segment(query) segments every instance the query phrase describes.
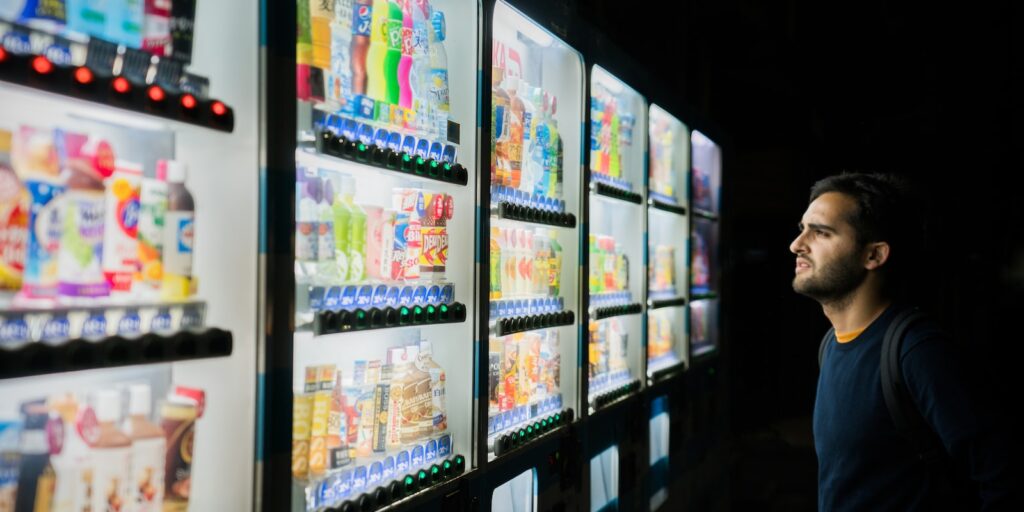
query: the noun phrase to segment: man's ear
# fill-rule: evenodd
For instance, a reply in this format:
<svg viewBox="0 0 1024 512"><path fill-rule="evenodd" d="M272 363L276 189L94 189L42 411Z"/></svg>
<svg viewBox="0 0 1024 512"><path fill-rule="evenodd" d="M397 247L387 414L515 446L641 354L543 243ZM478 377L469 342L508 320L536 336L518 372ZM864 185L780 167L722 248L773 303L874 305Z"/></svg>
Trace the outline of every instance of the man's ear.
<svg viewBox="0 0 1024 512"><path fill-rule="evenodd" d="M877 269L887 262L890 252L890 245L886 242L875 242L867 244L865 252L865 258L864 265L866 269L871 270Z"/></svg>

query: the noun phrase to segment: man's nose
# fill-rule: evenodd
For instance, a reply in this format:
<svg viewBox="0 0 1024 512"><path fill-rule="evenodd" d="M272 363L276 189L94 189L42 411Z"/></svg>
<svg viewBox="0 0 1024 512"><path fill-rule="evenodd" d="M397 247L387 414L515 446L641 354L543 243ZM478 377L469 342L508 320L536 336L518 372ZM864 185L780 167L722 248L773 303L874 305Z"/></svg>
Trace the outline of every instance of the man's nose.
<svg viewBox="0 0 1024 512"><path fill-rule="evenodd" d="M804 234L802 231L791 243L789 247L790 251L795 254L799 254L807 252L806 246L804 242Z"/></svg>

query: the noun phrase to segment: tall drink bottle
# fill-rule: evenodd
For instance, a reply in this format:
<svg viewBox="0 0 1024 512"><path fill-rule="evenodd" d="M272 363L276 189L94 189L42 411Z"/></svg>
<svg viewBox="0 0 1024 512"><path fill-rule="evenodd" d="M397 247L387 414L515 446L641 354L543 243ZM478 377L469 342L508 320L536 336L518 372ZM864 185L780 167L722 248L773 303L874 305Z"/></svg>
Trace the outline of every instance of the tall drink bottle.
<svg viewBox="0 0 1024 512"><path fill-rule="evenodd" d="M402 52L402 33L403 17L402 8L396 0L390 0L388 4L388 12L386 26L387 48L384 59L384 68L386 88L386 102L392 105L399 105L400 93L398 70Z"/></svg>
<svg viewBox="0 0 1024 512"><path fill-rule="evenodd" d="M367 69L367 95L375 101L387 101L387 85L384 65L385 55L388 49L387 24L389 4L387 0L373 0L371 12L371 30L368 50L366 59Z"/></svg>
<svg viewBox="0 0 1024 512"><path fill-rule="evenodd" d="M350 55L352 74L352 91L354 95L367 95L368 61L368 53L371 46L372 12L371 0L356 0L356 4L353 10L352 33Z"/></svg>
<svg viewBox="0 0 1024 512"><path fill-rule="evenodd" d="M352 77L353 79L350 48L352 47L354 14L353 9L353 0L336 0L330 28L331 39L330 44L330 71L327 75L328 79L328 88L327 97L328 101L350 113L353 111L352 98Z"/></svg>
<svg viewBox="0 0 1024 512"><path fill-rule="evenodd" d="M412 108L415 113L415 128L423 134L432 124L430 117L429 84L430 72L429 55L430 37L428 31L432 29L429 20L431 8L427 0L411 0L412 6L413 40L412 66L410 74L410 86L412 94Z"/></svg>
<svg viewBox="0 0 1024 512"><path fill-rule="evenodd" d="M446 28L444 14L440 11L433 11L430 19L433 30L427 30L432 36L429 46L430 77L429 84L429 92L434 124L439 139L447 140L447 125L449 114L449 88L447 58L443 43L446 38Z"/></svg>
<svg viewBox="0 0 1024 512"><path fill-rule="evenodd" d="M414 42L413 29L413 0L401 0L402 19L401 32L401 54L398 68L399 106L405 109L412 109L413 103L413 96L411 84L411 71L413 63Z"/></svg>

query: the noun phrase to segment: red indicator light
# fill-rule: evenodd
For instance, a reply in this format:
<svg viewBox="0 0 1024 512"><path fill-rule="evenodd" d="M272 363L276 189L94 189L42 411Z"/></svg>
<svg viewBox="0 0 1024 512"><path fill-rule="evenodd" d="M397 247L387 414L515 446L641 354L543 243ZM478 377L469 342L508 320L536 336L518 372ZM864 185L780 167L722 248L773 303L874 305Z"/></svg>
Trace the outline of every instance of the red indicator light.
<svg viewBox="0 0 1024 512"><path fill-rule="evenodd" d="M90 69L84 66L76 69L74 73L74 77L75 81L83 85L89 84L94 80L94 76Z"/></svg>
<svg viewBox="0 0 1024 512"><path fill-rule="evenodd" d="M221 101L216 101L211 104L211 109L214 114L218 116L224 116L227 112L227 108Z"/></svg>
<svg viewBox="0 0 1024 512"><path fill-rule="evenodd" d="M183 108L191 110L195 108L197 104L197 100L192 94L186 94L182 96L180 101Z"/></svg>
<svg viewBox="0 0 1024 512"><path fill-rule="evenodd" d="M7 56L7 51L1 45L0 48L0 63L4 62L6 60Z"/></svg>
<svg viewBox="0 0 1024 512"><path fill-rule="evenodd" d="M113 80L112 85L113 89L117 92L121 94L125 94L129 92L131 88L131 84L126 78L122 77L118 77Z"/></svg>
<svg viewBox="0 0 1024 512"><path fill-rule="evenodd" d="M35 71L40 75L44 75L48 74L53 71L53 65L46 57L42 56L36 56L32 62L32 66Z"/></svg>
<svg viewBox="0 0 1024 512"><path fill-rule="evenodd" d="M154 102L162 102L167 97L164 91L161 87L154 85L149 88L147 93L150 100Z"/></svg>

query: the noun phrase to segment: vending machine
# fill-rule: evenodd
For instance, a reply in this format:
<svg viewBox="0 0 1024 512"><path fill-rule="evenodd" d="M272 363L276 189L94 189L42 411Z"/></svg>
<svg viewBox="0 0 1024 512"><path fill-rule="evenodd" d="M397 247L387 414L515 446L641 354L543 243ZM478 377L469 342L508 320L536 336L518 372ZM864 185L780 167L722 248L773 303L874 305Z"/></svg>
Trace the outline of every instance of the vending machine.
<svg viewBox="0 0 1024 512"><path fill-rule="evenodd" d="M475 281L478 222L477 121L480 6L475 2L452 0L369 0L326 2L298 0L293 11L267 20L276 25L268 51L273 58L289 16L294 16L296 32L291 45L294 98L267 98L292 105L293 133L282 133L268 126L268 150L280 157L286 139L292 155L288 190L276 160L267 200L292 205L289 240L277 239L275 259L287 243L291 250L290 281L268 291L268 301L287 301L292 290L288 325L271 333L271 342L284 342L291 351L269 348L279 360L286 353L291 379L276 378L275 389L286 385L291 398L290 453L290 510L416 508L434 499L443 500L472 466L476 402L474 385L479 356L473 341L477 313ZM264 476L264 496L288 490L287 483ZM272 466L263 475L280 475ZM273 269L284 267L276 258ZM270 317L282 318L275 308Z"/></svg>
<svg viewBox="0 0 1024 512"><path fill-rule="evenodd" d="M258 232L258 54L251 44L258 34L257 6L244 1L202 2L176 0L165 2L4 2L0 9L0 364L0 510L251 510L254 449Z"/></svg>
<svg viewBox="0 0 1024 512"><path fill-rule="evenodd" d="M645 293L644 240L647 219L643 208L646 152L646 132L642 129L646 122L647 106L642 96L596 64L591 70L589 140L589 165L587 233L588 275L586 290L588 359L587 400L590 414L638 390L644 362L643 345L643 298Z"/></svg>
<svg viewBox="0 0 1024 512"><path fill-rule="evenodd" d="M491 45L490 85L485 108L490 108L490 119L482 124L490 142L483 143L481 176L489 174L489 186L481 188L481 233L488 239L480 269L482 283L479 337L486 370L480 386L487 392L487 404L481 400L480 448L488 463L485 475L490 496L483 499L495 510L532 510L551 502L544 494L561 492L553 480L563 478L566 453L558 449L581 406L581 327L585 322L581 299L582 261L583 137L585 72L581 55L542 25L503 1L497 1L485 13Z"/></svg>
<svg viewBox="0 0 1024 512"><path fill-rule="evenodd" d="M652 384L683 371L688 363L687 304L689 298L688 237L690 220L689 199L689 133L685 124L657 105L651 105L649 116L649 134L647 216L647 375L648 381Z"/></svg>
<svg viewBox="0 0 1024 512"><path fill-rule="evenodd" d="M690 274L691 278L690 331L691 356L695 358L716 351L718 344L718 300L719 265L718 260L719 208L721 181L721 148L699 131L694 131L691 136L693 159L691 179L693 211L694 215Z"/></svg>
<svg viewBox="0 0 1024 512"><path fill-rule="evenodd" d="M633 491L639 482L640 454L644 447L642 402L638 399L644 365L644 306L646 279L644 262L646 226L645 192L647 103L639 93L599 65L591 67L590 88L587 214L587 260L588 280L584 292L587 309L587 405L586 427L582 433L587 463L581 468L589 488L587 499L589 511L635 509L637 495ZM596 59L617 60L620 66L628 59L607 45Z"/></svg>

